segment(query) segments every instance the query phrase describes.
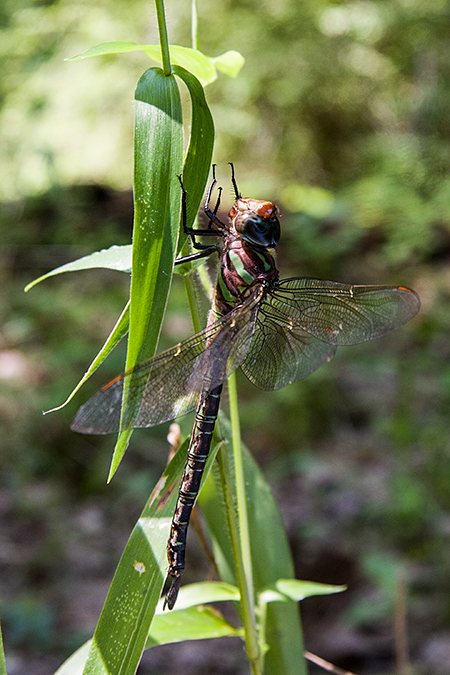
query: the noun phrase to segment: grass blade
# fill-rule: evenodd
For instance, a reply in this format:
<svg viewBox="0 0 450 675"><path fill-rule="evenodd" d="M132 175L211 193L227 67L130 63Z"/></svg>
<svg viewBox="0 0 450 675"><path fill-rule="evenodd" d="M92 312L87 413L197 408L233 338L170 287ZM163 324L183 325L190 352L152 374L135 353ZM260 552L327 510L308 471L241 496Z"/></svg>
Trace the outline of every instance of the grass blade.
<svg viewBox="0 0 450 675"><path fill-rule="evenodd" d="M186 85L190 93L192 111L190 140L183 169L183 183L188 195L187 204L187 226L190 227L194 224L203 196L210 169L214 142L214 122L205 98L204 91L198 79L191 73L179 66L174 66L173 71ZM185 237L182 232L178 248L179 251L185 241Z"/></svg>
<svg viewBox="0 0 450 675"><path fill-rule="evenodd" d="M179 90L174 76L166 76L157 68L147 70L140 79L135 94L135 157L134 190L135 213L133 235L132 276L130 298L130 324L126 370L133 368L137 363L151 356L155 353L171 283L173 261L176 255L180 212L180 187L176 176L181 172L182 158L182 117ZM115 448L108 481L112 478L123 456L132 432L128 429L120 434ZM124 390L124 402L125 406L127 390Z"/></svg>
<svg viewBox="0 0 450 675"><path fill-rule="evenodd" d="M24 290L27 292L37 284L52 276L67 272L98 268L103 268L126 272L131 272L131 259L132 249L131 245L120 246L114 245L109 248L98 251L71 262L67 263L34 280L27 285Z"/></svg>
<svg viewBox="0 0 450 675"><path fill-rule="evenodd" d="M268 485L255 461L244 447L244 467L249 525L251 534L251 541L253 576L256 594L273 585L280 579L288 579L294 576L293 564L281 517ZM265 675L306 675L306 667L303 655L303 641L298 606L292 602L274 602L267 605L265 615L265 625L259 625L262 645L267 644L268 650L265 655L264 668ZM206 483L199 500L212 537L215 557L222 579L231 584L236 584L227 518L223 505L223 495L214 471ZM222 415L221 426L231 448L230 432ZM233 472L231 452L228 464Z"/></svg>
<svg viewBox="0 0 450 675"><path fill-rule="evenodd" d="M134 674L144 649L152 619L159 600L166 575L167 566L166 551L168 535L177 497L179 484L186 457L188 441L186 441L177 452L159 481L133 530L125 548L115 574L95 632L88 660L82 675L129 675ZM207 476L216 455L219 445L214 443L205 467L205 476Z"/></svg>

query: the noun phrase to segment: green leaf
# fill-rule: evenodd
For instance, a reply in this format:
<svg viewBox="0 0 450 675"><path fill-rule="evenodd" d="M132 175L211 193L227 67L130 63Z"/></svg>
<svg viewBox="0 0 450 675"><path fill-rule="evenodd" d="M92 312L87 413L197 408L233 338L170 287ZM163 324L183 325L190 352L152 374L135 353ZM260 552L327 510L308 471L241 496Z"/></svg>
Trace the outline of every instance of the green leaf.
<svg viewBox="0 0 450 675"><path fill-rule="evenodd" d="M279 579L270 587L262 591L259 595L259 600L266 603L273 602L283 602L292 601L297 602L312 596L332 594L345 591L347 587L344 585L339 586L335 585L331 585L308 581L304 581L295 579Z"/></svg>
<svg viewBox="0 0 450 675"><path fill-rule="evenodd" d="M142 50L144 49L144 45L138 45L137 43L130 41L107 41L99 44L77 55L64 59L68 61L74 61L95 56L108 55L108 54L119 53Z"/></svg>
<svg viewBox="0 0 450 675"><path fill-rule="evenodd" d="M224 618L220 612L213 608L204 606L197 606L177 611L166 612L154 618L146 644L146 648L162 644L166 644L188 640L207 639L228 636L242 636L243 631L233 626Z"/></svg>
<svg viewBox="0 0 450 675"><path fill-rule="evenodd" d="M244 65L245 61L244 57L238 52L234 50L230 50L216 57L211 57L211 61L219 71L232 78L236 78Z"/></svg>
<svg viewBox="0 0 450 675"><path fill-rule="evenodd" d="M218 581L212 582L204 582L186 585L181 588L178 596L176 605L173 611L190 608L202 604L225 601L240 601L239 591L237 587L227 583Z"/></svg>
<svg viewBox="0 0 450 675"><path fill-rule="evenodd" d="M176 45L169 45L170 57L173 65L181 66L191 73L205 86L211 83L217 79L217 72L210 58L206 56L200 51ZM145 46L144 48L149 57L158 62L161 62L161 52L159 46Z"/></svg>
<svg viewBox="0 0 450 675"><path fill-rule="evenodd" d="M280 514L269 488L260 470L248 452L244 447L244 466L249 526L251 534L252 565L255 590L257 594L274 585L281 579L290 579L295 575L288 543ZM268 648L265 658L264 671L265 675L297 675L307 671L300 668L304 662L302 633L300 624L298 606L290 602L275 602L267 605L266 626L259 626ZM215 559L222 579L231 584L236 584L227 517L224 509L220 486L214 470L208 479L200 497L199 502L206 519L213 542ZM224 417L220 415L220 425L231 448L230 432ZM230 452L229 461L230 468L233 472L232 457Z"/></svg>
<svg viewBox="0 0 450 675"><path fill-rule="evenodd" d="M167 567L166 551L168 535L178 493L178 488L186 457L188 442L187 440L177 452L153 491L126 545L107 596L94 636L88 660L83 671L84 675L121 675L135 672L147 639L150 626L164 583ZM205 468L205 477L209 472L217 452L219 445L213 444Z"/></svg>
<svg viewBox="0 0 450 675"><path fill-rule="evenodd" d="M0 627L0 675L7 675L5 661L5 657L3 643L1 628L1 625Z"/></svg>
<svg viewBox="0 0 450 675"><path fill-rule="evenodd" d="M187 193L187 226L190 227L194 224L203 196L210 169L214 142L214 124L211 113L207 104L202 86L195 76L180 66L174 66L174 72L186 85L190 93L192 113L190 141L183 169L183 183ZM179 251L185 239L184 234L180 238Z"/></svg>
<svg viewBox="0 0 450 675"><path fill-rule="evenodd" d="M114 245L107 249L103 249L61 266L38 278L29 283L25 288L25 292L29 291L35 285L48 278L63 273L98 268L105 268L125 272L131 272L131 267L132 245L118 246Z"/></svg>
<svg viewBox="0 0 450 675"><path fill-rule="evenodd" d="M183 67L198 78L204 87L217 79L217 69L231 77L236 77L244 64L244 58L236 51L229 51L217 57L208 57L198 50L176 45L169 45L171 63ZM80 54L66 59L70 61L96 56L135 51L145 51L150 58L158 63L162 63L161 52L159 45L144 45L131 42L112 41L100 44Z"/></svg>
<svg viewBox="0 0 450 675"><path fill-rule="evenodd" d="M81 387L99 367L114 348L128 332L129 322L129 300L106 341L103 346L94 359L85 374L62 404L45 412L45 414L57 411L67 405Z"/></svg>
<svg viewBox="0 0 450 675"><path fill-rule="evenodd" d="M227 622L217 610L210 608L198 607L198 603L204 603L239 600L239 592L237 588L223 582L205 582L183 586L180 590L175 608L171 612L163 611L163 602L159 600L145 648L147 649L158 644L177 642L192 639L202 639L227 636L242 636L242 630L233 626ZM65 661L54 675L81 675L92 644L92 639L85 643Z"/></svg>
<svg viewBox="0 0 450 675"><path fill-rule="evenodd" d="M36 284L52 276L67 272L98 268L104 268L127 272L131 272L131 245L124 246L113 246L83 257L59 267L33 281L24 288L26 292ZM128 332L129 324L129 300L107 339L82 378L63 403L45 412L47 414L59 410L68 404L81 387L99 367L114 348Z"/></svg>
<svg viewBox="0 0 450 675"><path fill-rule="evenodd" d="M134 192L135 212L133 234L133 251L130 301L130 324L126 370L132 369L137 363L150 357L155 353L171 283L173 263L176 254L180 213L180 188L177 176L181 171L182 157L182 122L181 105L178 87L174 76L167 76L159 69L148 69L138 81L135 97L135 152ZM108 480L112 478L124 454L132 431L128 430L120 434L115 448ZM127 387L122 402L126 405Z"/></svg>
<svg viewBox="0 0 450 675"><path fill-rule="evenodd" d="M92 640L88 640L67 659L58 669L53 675L82 675L84 667L88 657L90 649L92 645Z"/></svg>

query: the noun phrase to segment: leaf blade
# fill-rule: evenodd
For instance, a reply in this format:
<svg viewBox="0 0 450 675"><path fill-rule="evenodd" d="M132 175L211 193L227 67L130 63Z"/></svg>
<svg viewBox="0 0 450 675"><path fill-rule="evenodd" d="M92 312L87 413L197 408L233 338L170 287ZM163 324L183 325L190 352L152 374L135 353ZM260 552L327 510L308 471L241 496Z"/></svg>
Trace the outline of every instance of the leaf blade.
<svg viewBox="0 0 450 675"><path fill-rule="evenodd" d="M251 545L254 584L257 594L280 579L292 578L294 574L293 564L281 517L270 490L259 468L244 446L244 465L249 525L252 536ZM265 655L264 673L268 675L276 675L281 672L287 675L298 675L303 672L300 665L304 663L303 650L303 641L298 608L293 602L274 602L267 605L266 622L264 640L269 648ZM213 540L214 554L222 580L235 585L234 567L229 536L227 519L223 506L223 500L213 471L209 477L199 498L199 502L207 522ZM223 415L220 419L225 438L229 439L230 431ZM232 471L232 459L230 455L229 465Z"/></svg>
<svg viewBox="0 0 450 675"><path fill-rule="evenodd" d="M178 493L178 488L186 457L188 440L186 440L175 455L155 487L126 545L112 582L97 626L87 662L82 675L119 675L125 673L134 673L141 657L166 576L167 566L166 552L168 535ZM205 468L205 477L208 475L220 444L213 444Z"/></svg>
<svg viewBox="0 0 450 675"><path fill-rule="evenodd" d="M128 332L129 324L129 300L107 339L81 379L62 404L43 413L46 414L59 410L66 406L72 399L81 387L101 365L114 348Z"/></svg>
<svg viewBox="0 0 450 675"><path fill-rule="evenodd" d="M221 72L232 78L236 78L239 74L245 63L245 58L240 53L235 50L230 50L216 57L211 57L211 60L217 69Z"/></svg>
<svg viewBox="0 0 450 675"><path fill-rule="evenodd" d="M208 639L220 637L237 636L242 636L243 630L231 625L216 609L206 606L196 606L189 608L162 614L154 618L146 644L146 648L162 644L167 644L190 640Z"/></svg>
<svg viewBox="0 0 450 675"><path fill-rule="evenodd" d="M135 171L134 190L135 212L133 232L133 248L130 299L130 323L126 371L155 353L171 283L172 269L177 247L180 206L180 189L177 177L181 170L182 158L182 119L181 104L178 87L174 76L165 76L161 69L147 69L139 80L135 95ZM115 447L108 480L114 475L126 450L132 431L128 430L120 433ZM123 405L126 406L126 390L124 390Z"/></svg>
<svg viewBox="0 0 450 675"><path fill-rule="evenodd" d="M179 45L169 45L171 64L183 67L198 78L202 85L206 86L216 80L218 70L230 77L236 77L244 64L244 59L240 53L234 50L230 50L217 57L208 57L199 50L189 48ZM99 44L81 53L65 60L72 61L93 57L135 51L143 51L153 60L160 64L162 63L161 51L159 45L138 44L134 42L120 41L111 41Z"/></svg>
<svg viewBox="0 0 450 675"><path fill-rule="evenodd" d="M89 269L102 268L125 272L131 272L131 264L132 246L128 245L120 246L114 245L109 248L101 250L65 264L39 277L28 284L24 289L26 293L33 287L39 283L51 277L62 273L85 270Z"/></svg>
<svg viewBox="0 0 450 675"><path fill-rule="evenodd" d="M185 68L175 65L174 72L186 85L190 93L192 111L190 140L183 168L183 183L188 195L187 210L187 227L192 227L196 218L204 192L210 169L214 143L215 132L213 119L205 97L203 89L197 78ZM178 249L180 250L185 239L184 233L181 233Z"/></svg>

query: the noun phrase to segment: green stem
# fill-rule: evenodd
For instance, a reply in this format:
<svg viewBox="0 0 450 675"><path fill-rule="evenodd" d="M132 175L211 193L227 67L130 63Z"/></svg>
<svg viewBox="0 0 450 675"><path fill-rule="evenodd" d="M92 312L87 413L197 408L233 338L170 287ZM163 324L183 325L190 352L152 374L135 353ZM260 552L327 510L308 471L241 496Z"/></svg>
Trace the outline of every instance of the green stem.
<svg viewBox="0 0 450 675"><path fill-rule="evenodd" d="M236 487L236 495L239 524L241 554L248 587L247 594L253 607L254 604L252 570L249 528L243 464L238 403L235 372L228 378L230 416L233 444L233 452Z"/></svg>
<svg viewBox="0 0 450 675"><path fill-rule="evenodd" d="M198 27L198 17L197 13L196 0L192 0L191 7L191 43L192 49L199 50Z"/></svg>
<svg viewBox="0 0 450 675"><path fill-rule="evenodd" d="M262 657L259 641L254 608L253 585L250 544L242 453L240 438L240 427L235 376L234 373L229 379L230 416L232 428L234 471L231 469L226 448L219 450L217 457L223 487L230 532L237 582L240 591L242 618L245 634L246 651L252 675L262 675ZM194 293L191 279L186 274L185 282L195 330L198 330L198 315L193 297ZM211 285L203 265L197 269L206 292L211 291ZM231 478L234 472L236 479Z"/></svg>
<svg viewBox="0 0 450 675"><path fill-rule="evenodd" d="M232 433L236 508L238 524L237 533L232 534L233 546L236 550L235 557L237 580L241 598L242 617L244 626L247 653L253 673L262 673L262 661L255 615L251 553L244 471L241 441L238 403L235 374L233 372L228 381L230 408L230 417ZM223 479L231 485L230 473ZM237 540L233 541L235 535Z"/></svg>
<svg viewBox="0 0 450 675"><path fill-rule="evenodd" d="M193 324L194 332L195 333L199 332L201 329L197 308L195 300L195 292L190 276L186 274L184 277L185 288L188 300L191 316Z"/></svg>
<svg viewBox="0 0 450 675"><path fill-rule="evenodd" d="M170 59L169 45L167 29L165 17L164 4L163 0L155 0L158 24L163 70L164 74L168 76L172 74L172 69Z"/></svg>
<svg viewBox="0 0 450 675"><path fill-rule="evenodd" d="M217 454L217 459L228 521L229 530L236 577L241 599L240 604L242 621L244 629L246 652L252 675L262 675L262 662L257 633L255 617L252 604L249 599L250 593L246 577L242 555L235 488L232 477L233 473L228 454L229 450L225 447L221 447Z"/></svg>

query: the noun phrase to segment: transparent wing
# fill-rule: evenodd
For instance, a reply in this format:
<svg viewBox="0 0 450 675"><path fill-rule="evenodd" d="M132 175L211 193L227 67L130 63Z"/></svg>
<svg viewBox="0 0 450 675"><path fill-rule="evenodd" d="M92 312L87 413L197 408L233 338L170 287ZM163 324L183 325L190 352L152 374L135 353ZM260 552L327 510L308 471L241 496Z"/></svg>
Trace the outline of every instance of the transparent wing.
<svg viewBox="0 0 450 675"><path fill-rule="evenodd" d="M74 431L93 434L107 434L134 427L151 427L185 414L194 409L200 392L206 394L225 380L243 361L250 345L254 331L258 309L264 290L260 285L244 303L197 334L154 357L143 362L106 385L79 409L71 427ZM127 403L125 411L121 413L123 391L125 382L127 386Z"/></svg>
<svg viewBox="0 0 450 675"><path fill-rule="evenodd" d="M269 390L281 388L292 382L306 377L332 358L338 345L349 345L380 337L398 328L412 318L419 310L420 302L416 293L404 287L384 286L352 286L340 283L307 278L281 280L265 297L260 306L254 337L247 355L242 365L243 371L252 382L261 389Z"/></svg>
<svg viewBox="0 0 450 675"><path fill-rule="evenodd" d="M306 377L332 358L336 350L336 346L318 340L293 323L291 319L274 308L269 302L263 301L257 319L255 333L250 348L241 368L251 382L261 389L266 390L272 390L279 389L295 381Z"/></svg>
<svg viewBox="0 0 450 675"><path fill-rule="evenodd" d="M295 325L300 327L314 337L329 344L338 345L350 345L381 337L400 327L416 315L420 307L420 300L415 292L405 287L387 286L359 286L308 278L296 278L280 281L264 300Z"/></svg>

